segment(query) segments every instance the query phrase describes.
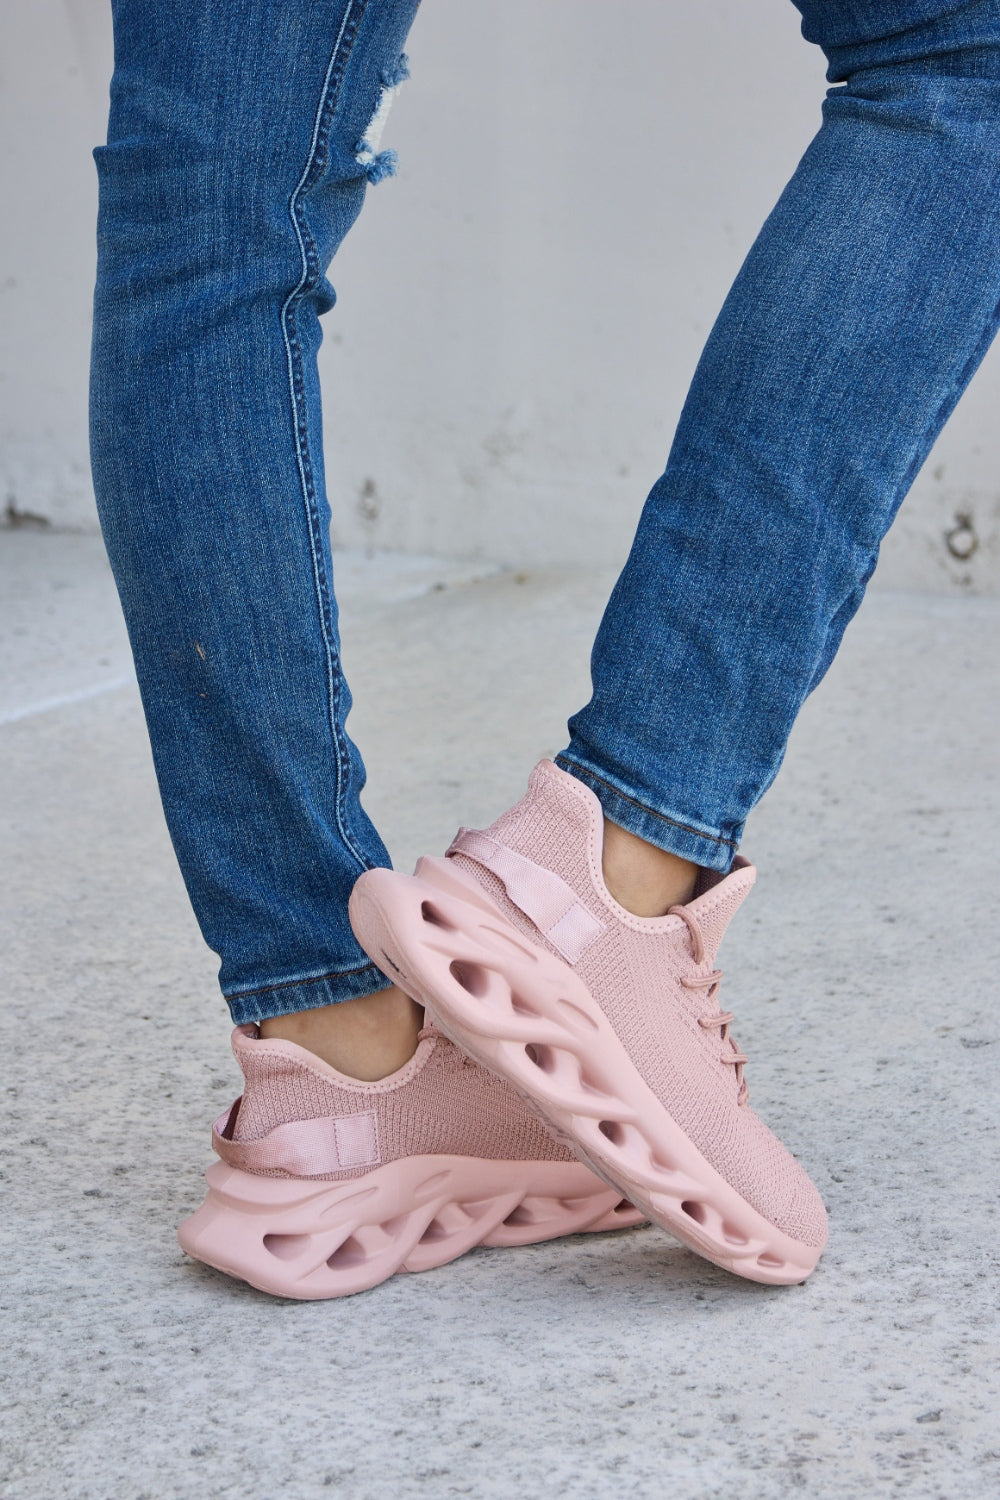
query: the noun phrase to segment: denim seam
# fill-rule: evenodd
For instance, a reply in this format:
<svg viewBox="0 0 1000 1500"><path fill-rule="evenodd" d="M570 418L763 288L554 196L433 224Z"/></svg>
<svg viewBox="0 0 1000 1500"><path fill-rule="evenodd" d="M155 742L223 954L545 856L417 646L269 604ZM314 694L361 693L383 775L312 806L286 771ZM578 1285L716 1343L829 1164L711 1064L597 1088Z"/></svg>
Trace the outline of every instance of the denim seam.
<svg viewBox="0 0 1000 1500"><path fill-rule="evenodd" d="M568 766L573 766L587 776L600 783L618 796L643 812L651 815L666 824L701 838L709 842L734 849L738 848L738 841L719 835L710 834L662 813L624 792L612 783L589 768L564 755L560 755L556 757L556 765L561 762Z"/></svg>
<svg viewBox="0 0 1000 1500"><path fill-rule="evenodd" d="M377 968L373 961L350 969L329 971L323 974L288 980L264 986L248 991L227 992L224 997L229 1002L246 999L283 990L320 983L334 979L341 979L364 973L368 970Z"/></svg>
<svg viewBox="0 0 1000 1500"><path fill-rule="evenodd" d="M328 710L335 765L334 807L337 827L343 841L363 871L370 866L346 825L344 808L350 771L350 758L340 724L341 680L340 660L330 625L330 582L323 567L323 551L309 443L301 349L295 325L295 312L306 290L319 279L318 257L302 204L305 194L325 170L330 129L344 73L368 0L350 0L329 61L317 109L310 148L303 170L289 201L289 214L298 244L302 263L301 277L282 305L281 322L289 375L293 430L302 496L306 512L315 589L327 667Z"/></svg>

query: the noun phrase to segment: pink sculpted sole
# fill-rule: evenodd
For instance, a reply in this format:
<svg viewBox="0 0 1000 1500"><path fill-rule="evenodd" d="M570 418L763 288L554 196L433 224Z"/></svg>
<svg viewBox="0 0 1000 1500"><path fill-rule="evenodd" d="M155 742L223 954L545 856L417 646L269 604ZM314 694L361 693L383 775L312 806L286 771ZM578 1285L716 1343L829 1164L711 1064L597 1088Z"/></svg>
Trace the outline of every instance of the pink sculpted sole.
<svg viewBox="0 0 1000 1500"><path fill-rule="evenodd" d="M801 1283L813 1269L821 1252L788 1236L754 1209L709 1163L643 1081L591 992L569 965L515 929L474 879L449 859L421 859L413 877L378 868L361 876L349 903L353 929L372 958L412 996L427 1007L441 1029L476 1060L511 1083L585 1163L657 1223L708 1260L740 1276L767 1284Z"/></svg>
<svg viewBox="0 0 1000 1500"><path fill-rule="evenodd" d="M579 1162L505 1162L455 1156L431 1155L399 1159L353 1179L339 1182L256 1175L216 1161L207 1171L208 1194L202 1206L178 1227L179 1243L189 1255L271 1294L298 1299L329 1298L367 1290L398 1271L423 1271L448 1263L475 1246L515 1246L581 1232L619 1229L639 1223L642 1217L614 1188L594 1193L594 1178Z"/></svg>

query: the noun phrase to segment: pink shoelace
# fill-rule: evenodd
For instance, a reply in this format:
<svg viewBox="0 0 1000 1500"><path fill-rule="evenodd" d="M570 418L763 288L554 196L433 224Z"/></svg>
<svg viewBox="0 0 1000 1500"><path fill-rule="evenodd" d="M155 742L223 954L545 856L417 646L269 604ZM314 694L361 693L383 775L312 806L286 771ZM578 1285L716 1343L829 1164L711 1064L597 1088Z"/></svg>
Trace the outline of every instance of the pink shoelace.
<svg viewBox="0 0 1000 1500"><path fill-rule="evenodd" d="M749 1090L744 1078L743 1068L748 1059L729 1032L730 1025L735 1018L733 1013L720 1011L714 1015L698 1017L698 1025L707 1030L718 1029L721 1043L729 1042L730 1051L722 1054L722 1062L735 1067L738 1087L737 1104L744 1107L749 1101ZM676 905L669 908L668 914L680 917L687 926L691 939L694 962L700 965L705 959L704 941L697 919L684 905ZM707 1001L713 999L717 993L723 978L723 972L717 968L707 973L682 976L679 983L686 989L705 989Z"/></svg>

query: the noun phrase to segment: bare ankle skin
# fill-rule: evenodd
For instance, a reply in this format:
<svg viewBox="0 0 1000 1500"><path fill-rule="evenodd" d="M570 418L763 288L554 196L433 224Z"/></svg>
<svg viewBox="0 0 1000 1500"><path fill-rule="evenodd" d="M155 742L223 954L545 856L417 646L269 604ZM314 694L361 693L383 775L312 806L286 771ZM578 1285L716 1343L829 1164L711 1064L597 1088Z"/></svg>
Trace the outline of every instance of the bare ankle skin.
<svg viewBox="0 0 1000 1500"><path fill-rule="evenodd" d="M604 824L603 875L608 891L618 903L634 915L645 917L662 916L672 905L685 904L693 898L699 867L693 863L660 849L605 819Z"/></svg>
<svg viewBox="0 0 1000 1500"><path fill-rule="evenodd" d="M259 1024L262 1038L288 1040L314 1053L339 1072L362 1081L377 1081L400 1069L413 1055L423 1020L423 1010L395 985L371 995L329 1006L265 1019ZM693 896L699 868L694 864L662 850L605 819L603 861L604 880L612 897L635 916L650 917L664 915L671 905L687 903Z"/></svg>
<svg viewBox="0 0 1000 1500"><path fill-rule="evenodd" d="M311 1052L346 1076L363 1081L377 1081L397 1071L413 1056L423 1021L423 1010L396 985L370 995L324 1007L266 1019L259 1023L262 1038L291 1041Z"/></svg>

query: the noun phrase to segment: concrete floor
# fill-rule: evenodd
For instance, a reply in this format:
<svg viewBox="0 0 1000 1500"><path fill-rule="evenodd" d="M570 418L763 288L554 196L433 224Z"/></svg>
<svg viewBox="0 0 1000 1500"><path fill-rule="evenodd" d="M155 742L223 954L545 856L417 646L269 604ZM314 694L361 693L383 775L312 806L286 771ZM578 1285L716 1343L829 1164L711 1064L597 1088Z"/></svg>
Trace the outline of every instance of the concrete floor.
<svg viewBox="0 0 1000 1500"><path fill-rule="evenodd" d="M871 594L829 678L801 717L783 774L749 829L760 885L722 954L755 1104L810 1168L831 1207L832 1243L805 1287L777 1291L735 1281L650 1229L513 1251L487 1251L336 1304L281 1304L184 1259L173 1226L198 1202L210 1120L237 1090L225 1012L172 859L109 575L95 539L11 533L0 537L4 866L9 890L2 907L4 1108L2 1494L5 1500L174 1500L339 1494L349 1500L445 1496L775 1500L782 1497L1000 1497L1000 1335L997 1306L998 1162L997 873L1000 601ZM370 765L370 805L401 865L512 801L534 759L561 746L564 718L586 688L586 651L609 580L588 574L469 577L457 565L353 560L344 568L346 659L359 705L351 723Z"/></svg>

